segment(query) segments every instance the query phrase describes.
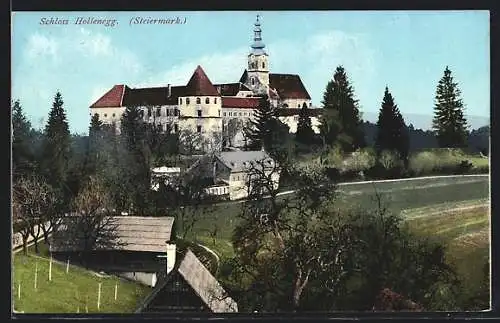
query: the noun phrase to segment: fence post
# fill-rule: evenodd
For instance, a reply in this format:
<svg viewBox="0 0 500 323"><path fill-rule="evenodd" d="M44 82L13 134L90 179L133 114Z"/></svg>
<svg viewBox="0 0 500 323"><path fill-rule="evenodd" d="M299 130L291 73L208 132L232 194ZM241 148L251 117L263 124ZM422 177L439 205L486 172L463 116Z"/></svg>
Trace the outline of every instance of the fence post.
<svg viewBox="0 0 500 323"><path fill-rule="evenodd" d="M68 273L69 269L69 258L68 256L66 267L66 273Z"/></svg>
<svg viewBox="0 0 500 323"><path fill-rule="evenodd" d="M37 271L38 267L37 264L38 264L36 261L35 266L35 271L34 284L34 288L36 291L37 287Z"/></svg>
<svg viewBox="0 0 500 323"><path fill-rule="evenodd" d="M49 268L49 272L48 276L50 282L51 281L52 275L52 255L50 257Z"/></svg>
<svg viewBox="0 0 500 323"><path fill-rule="evenodd" d="M116 302L117 298L117 293L118 283L115 283L115 288L114 299Z"/></svg>
<svg viewBox="0 0 500 323"><path fill-rule="evenodd" d="M21 281L19 281L18 288L18 299L21 299Z"/></svg>
<svg viewBox="0 0 500 323"><path fill-rule="evenodd" d="M99 283L98 286L98 291L97 306L98 311L100 309L100 305L101 289L101 284L103 283Z"/></svg>

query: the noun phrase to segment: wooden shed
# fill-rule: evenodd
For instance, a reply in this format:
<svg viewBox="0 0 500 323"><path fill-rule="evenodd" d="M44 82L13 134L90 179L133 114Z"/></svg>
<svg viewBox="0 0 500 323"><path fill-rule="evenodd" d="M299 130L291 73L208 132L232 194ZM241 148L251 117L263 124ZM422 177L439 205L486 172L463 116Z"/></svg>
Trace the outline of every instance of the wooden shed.
<svg viewBox="0 0 500 323"><path fill-rule="evenodd" d="M169 274L161 276L156 286L151 293L144 301L136 311L136 313L159 313L182 312L206 312L221 313L238 312L237 303L228 295L224 289L216 279L191 250L187 249L181 261L176 264L174 268Z"/></svg>

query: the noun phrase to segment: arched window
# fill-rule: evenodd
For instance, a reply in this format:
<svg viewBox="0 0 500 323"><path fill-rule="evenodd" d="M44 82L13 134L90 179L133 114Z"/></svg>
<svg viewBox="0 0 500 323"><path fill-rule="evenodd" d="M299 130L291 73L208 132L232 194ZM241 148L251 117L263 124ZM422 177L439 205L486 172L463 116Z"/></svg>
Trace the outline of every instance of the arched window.
<svg viewBox="0 0 500 323"><path fill-rule="evenodd" d="M207 97L205 101L206 104L209 104L210 102L209 98Z"/></svg>
<svg viewBox="0 0 500 323"><path fill-rule="evenodd" d="M190 103L190 99L188 98L186 98L186 105L189 105Z"/></svg>
<svg viewBox="0 0 500 323"><path fill-rule="evenodd" d="M201 104L201 100L198 96L198 98L196 98L196 104Z"/></svg>

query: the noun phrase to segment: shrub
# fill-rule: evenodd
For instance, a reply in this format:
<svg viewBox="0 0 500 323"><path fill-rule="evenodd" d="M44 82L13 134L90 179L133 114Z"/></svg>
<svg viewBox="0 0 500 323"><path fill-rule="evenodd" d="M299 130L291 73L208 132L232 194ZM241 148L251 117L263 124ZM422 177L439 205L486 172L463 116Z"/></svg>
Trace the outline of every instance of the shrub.
<svg viewBox="0 0 500 323"><path fill-rule="evenodd" d="M410 157L409 165L410 171L414 176L431 175L445 175L470 173L472 169L472 163L466 159L467 157L461 149L433 149L432 150L424 151L418 153Z"/></svg>
<svg viewBox="0 0 500 323"><path fill-rule="evenodd" d="M359 149L351 154L343 163L343 171L348 172L354 172L358 173L369 169L376 165L376 155L373 149Z"/></svg>
<svg viewBox="0 0 500 323"><path fill-rule="evenodd" d="M398 153L392 151L384 150L381 154L378 161L386 170L392 170L390 169L401 167L403 163Z"/></svg>
<svg viewBox="0 0 500 323"><path fill-rule="evenodd" d="M342 165L344 159L344 155L339 147L335 147L328 150L325 155L322 156L322 164L326 166L338 168Z"/></svg>

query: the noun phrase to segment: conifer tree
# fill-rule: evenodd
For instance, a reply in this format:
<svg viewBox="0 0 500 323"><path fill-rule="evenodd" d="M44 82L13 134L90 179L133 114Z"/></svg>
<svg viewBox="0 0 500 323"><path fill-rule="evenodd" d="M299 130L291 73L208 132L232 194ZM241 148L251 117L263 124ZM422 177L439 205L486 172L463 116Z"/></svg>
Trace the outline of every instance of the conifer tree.
<svg viewBox="0 0 500 323"><path fill-rule="evenodd" d="M100 121L99 116L97 113L92 116L89 131L87 152L85 169L88 176L95 175L95 174L99 166L103 152L103 124L101 120Z"/></svg>
<svg viewBox="0 0 500 323"><path fill-rule="evenodd" d="M458 83L454 82L450 69L446 66L443 76L438 83L436 91L433 124L433 129L440 147L455 148L461 148L467 145L468 128L467 121L464 115L464 105L462 99L460 98L461 92L458 87Z"/></svg>
<svg viewBox="0 0 500 323"><path fill-rule="evenodd" d="M333 79L329 81L325 90L322 103L324 111L321 120L320 130L325 145L332 146L338 144L345 152L351 152L357 149L365 146L365 143L361 116L359 111L358 102L354 97L354 90L343 67L338 65L334 74Z"/></svg>
<svg viewBox="0 0 500 323"><path fill-rule="evenodd" d="M300 111L299 116L295 138L298 143L305 145L312 145L314 142L314 136L315 134L312 128L311 120L310 115L309 109L304 102Z"/></svg>
<svg viewBox="0 0 500 323"><path fill-rule="evenodd" d="M378 130L377 136L375 144L377 151L379 154L384 150L396 151L403 160L407 159L409 147L409 138L408 131L403 118L397 106L394 101L394 99L387 86L386 86L382 103L379 113L377 124Z"/></svg>
<svg viewBox="0 0 500 323"><path fill-rule="evenodd" d="M49 118L45 127L44 134L42 156L42 169L49 184L56 188L61 190L65 187L65 183L67 178L68 164L71 152L71 140L70 133L65 111L63 106L64 104L61 93L58 91L55 95L52 108L49 114Z"/></svg>
<svg viewBox="0 0 500 323"><path fill-rule="evenodd" d="M135 205L137 212L142 212L147 206L147 201L150 191L150 159L151 155L147 143L147 125L143 120L143 111L138 107L132 106L126 108L121 120L121 138L127 155L125 159L122 163L123 167L121 171L125 185L129 194L129 200Z"/></svg>
<svg viewBox="0 0 500 323"><path fill-rule="evenodd" d="M30 172L34 171L35 165L36 167L34 152L32 148L33 142L33 133L31 124L25 115L18 99L11 105L12 113L12 161L13 175L15 179L19 175L25 175Z"/></svg>
<svg viewBox="0 0 500 323"><path fill-rule="evenodd" d="M271 148L276 140L276 132L273 130L277 130L280 120L279 122L277 111L273 106L272 108L270 101L267 96L263 96L259 101L259 107L256 111L254 120L251 121L249 125L244 128L244 132L246 137L249 141L247 148L252 149L261 149L262 147L267 150Z"/></svg>

